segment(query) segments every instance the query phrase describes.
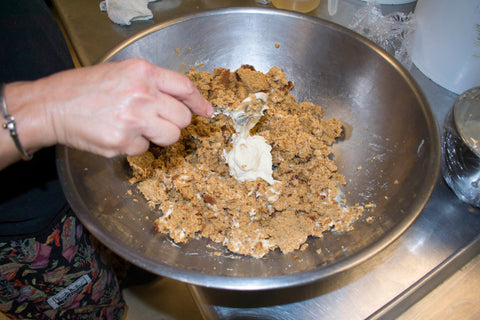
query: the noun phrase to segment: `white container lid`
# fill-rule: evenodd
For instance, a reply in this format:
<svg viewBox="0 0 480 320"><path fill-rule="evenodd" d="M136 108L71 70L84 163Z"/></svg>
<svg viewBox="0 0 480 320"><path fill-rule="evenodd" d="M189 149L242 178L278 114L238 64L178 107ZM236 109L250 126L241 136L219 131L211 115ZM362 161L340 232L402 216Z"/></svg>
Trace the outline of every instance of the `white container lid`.
<svg viewBox="0 0 480 320"><path fill-rule="evenodd" d="M405 4L414 2L417 0L377 0L376 3L379 4L385 4L392 5ZM362 1L366 2L369 0L363 0Z"/></svg>

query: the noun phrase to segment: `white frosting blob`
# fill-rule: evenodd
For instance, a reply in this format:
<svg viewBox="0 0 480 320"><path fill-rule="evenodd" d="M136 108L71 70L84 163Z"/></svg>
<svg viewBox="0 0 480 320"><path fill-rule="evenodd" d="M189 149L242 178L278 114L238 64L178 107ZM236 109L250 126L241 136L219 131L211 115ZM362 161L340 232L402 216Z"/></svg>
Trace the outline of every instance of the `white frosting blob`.
<svg viewBox="0 0 480 320"><path fill-rule="evenodd" d="M274 184L272 165L271 147L262 136L252 136L248 135L244 136L240 134L235 134L233 137L233 145L232 150L228 153L224 150L223 155L230 169L230 174L239 181L254 181L259 177L271 184Z"/></svg>

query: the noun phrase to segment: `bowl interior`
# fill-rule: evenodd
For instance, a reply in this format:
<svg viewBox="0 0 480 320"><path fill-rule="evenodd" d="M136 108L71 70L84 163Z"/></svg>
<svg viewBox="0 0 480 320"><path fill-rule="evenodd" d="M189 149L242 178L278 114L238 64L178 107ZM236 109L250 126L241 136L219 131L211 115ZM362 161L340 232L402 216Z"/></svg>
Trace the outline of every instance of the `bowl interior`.
<svg viewBox="0 0 480 320"><path fill-rule="evenodd" d="M436 182L440 165L439 135L435 119L421 91L409 75L396 61L370 42L346 29L319 19L300 14L270 9L234 8L200 13L154 27L119 46L106 57L105 61L116 61L132 57L144 58L160 66L186 73L191 67L211 71L217 66L234 70L247 63L264 73L274 66L281 67L295 86L293 92L299 101L307 100L322 106L325 118L337 117L345 123L345 138L335 144L333 151L340 172L346 176L348 183L342 190L350 204L374 204L375 208L367 212L364 218L355 223L355 230L347 233L326 232L324 239L310 238L307 250L286 254L275 251L260 260L231 254L209 240L195 239L181 245L174 244L167 236L155 233L152 222L158 215L128 181L129 171L124 158L107 159L64 147L59 148L58 165L62 183L69 202L87 228L99 239L124 258L155 273L202 286L230 289L271 289L310 282L347 269L370 257L393 241L412 223L426 203Z"/></svg>

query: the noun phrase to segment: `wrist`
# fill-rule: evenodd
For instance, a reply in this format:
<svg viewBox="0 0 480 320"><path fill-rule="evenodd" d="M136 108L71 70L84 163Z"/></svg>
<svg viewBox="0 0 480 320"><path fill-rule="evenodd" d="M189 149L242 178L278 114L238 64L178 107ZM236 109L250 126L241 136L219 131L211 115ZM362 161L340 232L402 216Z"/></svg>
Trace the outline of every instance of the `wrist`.
<svg viewBox="0 0 480 320"><path fill-rule="evenodd" d="M5 122L3 123L2 128L8 130L9 134L17 149L20 155L23 160L32 160L32 154L29 154L24 148L20 142L17 131L15 118L11 115L10 115L7 107L6 100L4 94L4 84L0 84L0 110Z"/></svg>
<svg viewBox="0 0 480 320"><path fill-rule="evenodd" d="M18 141L26 153L30 155L42 148L56 143L52 133L50 122L42 102L42 96L44 95L35 88L34 82L16 82L4 86L4 100L7 107L8 114L12 116L15 120L15 127Z"/></svg>

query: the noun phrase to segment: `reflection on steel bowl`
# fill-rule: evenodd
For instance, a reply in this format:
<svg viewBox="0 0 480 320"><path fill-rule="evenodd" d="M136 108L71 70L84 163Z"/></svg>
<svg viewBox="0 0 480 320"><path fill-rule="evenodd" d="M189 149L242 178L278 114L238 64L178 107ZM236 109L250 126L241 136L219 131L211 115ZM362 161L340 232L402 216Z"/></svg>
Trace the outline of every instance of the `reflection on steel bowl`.
<svg viewBox="0 0 480 320"><path fill-rule="evenodd" d="M153 229L152 221L159 216L139 193L128 194L134 189L128 181L130 174L125 158L108 159L64 147L58 149L58 168L66 196L79 218L97 238L125 259L152 272L186 282L208 287L241 290L271 289L309 283L349 269L379 252L403 233L420 213L434 188L440 169L440 141L437 124L423 94L409 73L393 58L366 39L338 25L302 14L263 8L231 8L199 13L155 26L125 42L106 56L105 61L116 61L132 57L144 58L158 65L186 73L192 66L210 71L216 66L234 70L246 63L265 73L273 66L281 66L295 86L292 92L299 100L306 100L322 106L325 118L339 117L344 122L345 139L334 145L333 152L340 173L346 177L348 183L342 191L348 196L349 204L373 202L377 206L372 213L373 219L359 219L349 233L325 232L323 238L309 238L307 249L286 254L274 250L260 259L231 254L220 245L205 239L193 239L185 244L176 244L165 235L159 234Z"/></svg>

